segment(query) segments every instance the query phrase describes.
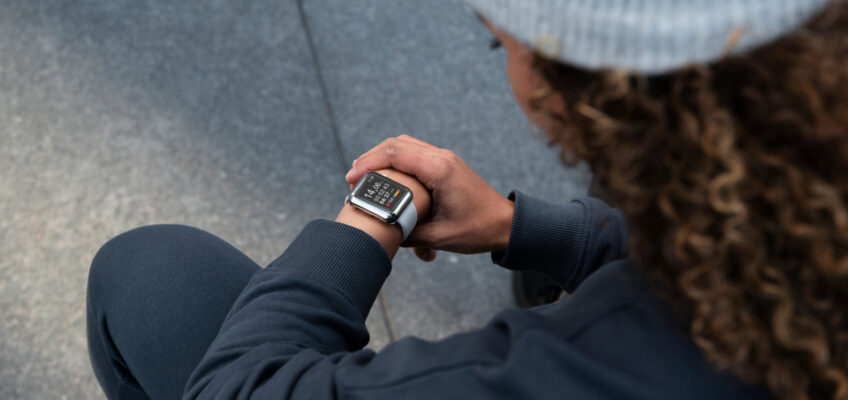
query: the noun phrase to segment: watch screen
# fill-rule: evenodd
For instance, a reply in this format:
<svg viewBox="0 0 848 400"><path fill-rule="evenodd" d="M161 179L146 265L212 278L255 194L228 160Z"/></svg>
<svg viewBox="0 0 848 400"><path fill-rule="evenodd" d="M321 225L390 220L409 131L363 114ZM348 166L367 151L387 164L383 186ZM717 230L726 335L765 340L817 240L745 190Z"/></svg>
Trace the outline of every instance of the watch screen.
<svg viewBox="0 0 848 400"><path fill-rule="evenodd" d="M373 205L391 212L404 197L408 193L408 189L401 185L377 173L367 173L365 180L354 196L367 202Z"/></svg>

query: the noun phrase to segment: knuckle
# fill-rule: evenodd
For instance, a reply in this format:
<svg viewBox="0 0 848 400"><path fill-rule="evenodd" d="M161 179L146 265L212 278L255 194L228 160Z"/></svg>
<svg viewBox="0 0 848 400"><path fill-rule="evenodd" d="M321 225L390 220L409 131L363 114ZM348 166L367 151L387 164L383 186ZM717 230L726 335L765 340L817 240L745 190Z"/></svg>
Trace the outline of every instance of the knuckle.
<svg viewBox="0 0 848 400"><path fill-rule="evenodd" d="M442 149L441 152L443 158L447 161L451 163L457 163L460 159L458 155L454 152L450 150L446 149Z"/></svg>
<svg viewBox="0 0 848 400"><path fill-rule="evenodd" d="M393 157L397 155L399 151L399 147L397 144L393 143L387 143L383 148L383 150L384 154L390 157Z"/></svg>
<svg viewBox="0 0 848 400"><path fill-rule="evenodd" d="M432 164L433 162L433 167L436 171L438 175L444 175L450 172L452 166L450 161L443 157L433 157Z"/></svg>

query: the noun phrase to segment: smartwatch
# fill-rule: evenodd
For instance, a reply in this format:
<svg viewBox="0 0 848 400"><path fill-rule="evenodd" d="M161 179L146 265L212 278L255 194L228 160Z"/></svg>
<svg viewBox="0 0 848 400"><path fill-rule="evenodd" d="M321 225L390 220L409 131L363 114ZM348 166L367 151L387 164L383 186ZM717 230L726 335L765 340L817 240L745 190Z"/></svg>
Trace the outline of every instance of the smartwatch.
<svg viewBox="0 0 848 400"><path fill-rule="evenodd" d="M363 175L346 198L345 202L369 215L389 224L397 224L402 229L403 241L407 238L417 223L417 211L412 200L412 192L406 187L382 174L371 171Z"/></svg>

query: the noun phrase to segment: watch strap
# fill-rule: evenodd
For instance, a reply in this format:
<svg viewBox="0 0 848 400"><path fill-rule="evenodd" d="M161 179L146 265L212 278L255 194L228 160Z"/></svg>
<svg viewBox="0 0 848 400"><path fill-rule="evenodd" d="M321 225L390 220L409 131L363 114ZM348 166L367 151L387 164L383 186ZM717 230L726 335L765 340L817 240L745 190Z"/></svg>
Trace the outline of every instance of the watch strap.
<svg viewBox="0 0 848 400"><path fill-rule="evenodd" d="M417 210L414 203L410 202L409 204L399 216L396 222L401 228L403 237L402 241L405 241L414 228L417 222L418 216Z"/></svg>

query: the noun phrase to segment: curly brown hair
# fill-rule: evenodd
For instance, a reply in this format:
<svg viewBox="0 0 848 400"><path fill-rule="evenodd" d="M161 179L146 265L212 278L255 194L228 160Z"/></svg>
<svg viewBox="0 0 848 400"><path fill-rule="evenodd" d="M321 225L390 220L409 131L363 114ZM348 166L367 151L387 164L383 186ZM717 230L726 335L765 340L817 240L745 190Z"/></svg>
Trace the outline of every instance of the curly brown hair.
<svg viewBox="0 0 848 400"><path fill-rule="evenodd" d="M549 85L532 102L538 111L549 96L560 96L565 110L547 114L557 126L548 133L552 143L561 146L567 162L586 161L614 204L628 216L631 257L643 267L655 290L677 308L692 338L710 361L746 380L766 385L778 397L788 399L848 399L848 166L848 3L840 0L791 35L753 51L724 58L709 65L693 65L659 76L644 76L611 70L587 71L535 55L534 67Z"/></svg>

